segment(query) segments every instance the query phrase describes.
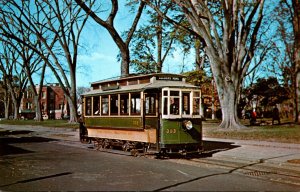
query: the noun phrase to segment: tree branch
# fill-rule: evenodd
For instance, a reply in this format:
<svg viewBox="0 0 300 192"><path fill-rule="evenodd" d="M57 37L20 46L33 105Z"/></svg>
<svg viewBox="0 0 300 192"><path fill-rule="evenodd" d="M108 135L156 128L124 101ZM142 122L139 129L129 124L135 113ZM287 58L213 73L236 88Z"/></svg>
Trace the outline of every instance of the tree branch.
<svg viewBox="0 0 300 192"><path fill-rule="evenodd" d="M138 22L139 21L142 14L143 10L145 6L145 2L143 1L141 1L137 12L136 16L130 29L128 33L127 38L125 42L126 45L129 46L129 44L136 29Z"/></svg>

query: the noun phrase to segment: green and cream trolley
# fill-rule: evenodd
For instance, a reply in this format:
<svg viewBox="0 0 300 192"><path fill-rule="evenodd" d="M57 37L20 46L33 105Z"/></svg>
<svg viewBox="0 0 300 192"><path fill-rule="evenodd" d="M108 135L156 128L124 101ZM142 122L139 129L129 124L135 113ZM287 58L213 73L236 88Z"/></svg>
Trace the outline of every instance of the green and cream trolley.
<svg viewBox="0 0 300 192"><path fill-rule="evenodd" d="M82 123L80 130L80 137L83 142L85 139L93 140L99 148L108 148L118 146L126 151L130 151L134 154L141 152L156 152L160 154L169 153L199 153L202 149L202 125L200 113L201 99L201 93L199 87L187 83L184 76L175 74L157 73L156 74L138 75L95 82L91 84L91 91L82 95L83 102Z"/></svg>

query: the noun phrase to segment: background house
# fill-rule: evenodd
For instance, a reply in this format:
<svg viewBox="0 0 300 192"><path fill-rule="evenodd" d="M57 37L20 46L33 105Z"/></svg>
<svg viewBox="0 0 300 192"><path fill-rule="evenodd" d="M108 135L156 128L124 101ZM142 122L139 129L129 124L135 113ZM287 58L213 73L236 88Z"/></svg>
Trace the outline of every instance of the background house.
<svg viewBox="0 0 300 192"><path fill-rule="evenodd" d="M51 83L53 84L48 84L42 87L41 100L40 98L41 108L42 114L44 119L61 119L65 117L69 116L67 101L64 95L64 93L62 89L59 85L58 83ZM21 117L29 119L33 119L35 116L35 111L34 98L32 92L30 88L27 88L27 89L24 93L21 103L20 110ZM36 86L37 92L40 86Z"/></svg>
<svg viewBox="0 0 300 192"><path fill-rule="evenodd" d="M215 83L212 79L209 83L209 81L203 82L201 86L202 100L203 116L204 118L213 119L221 119L222 117L221 111L220 104L216 87Z"/></svg>

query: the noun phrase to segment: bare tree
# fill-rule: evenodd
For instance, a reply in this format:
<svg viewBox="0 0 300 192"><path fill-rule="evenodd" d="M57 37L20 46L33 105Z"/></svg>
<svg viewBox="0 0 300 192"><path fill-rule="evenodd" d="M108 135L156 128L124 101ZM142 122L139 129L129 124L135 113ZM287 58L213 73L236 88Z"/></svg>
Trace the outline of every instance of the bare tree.
<svg viewBox="0 0 300 192"><path fill-rule="evenodd" d="M204 44L205 48L205 52L209 58L214 79L216 83L222 111L222 121L219 127L226 128L240 128L245 127L240 123L237 112L238 100L240 93L240 87L248 70L255 52L258 41L258 36L263 17L264 0L246 1L225 0L219 1L200 1L190 0L186 1L178 0L174 0L181 9L192 27L191 32L199 37ZM145 0L150 6L159 11L149 0Z"/></svg>
<svg viewBox="0 0 300 192"><path fill-rule="evenodd" d="M44 62L42 63L43 60L33 51L24 46L24 44L20 44L21 48L19 52L22 58L23 62L24 69L27 75L31 91L33 94L34 100L35 116L35 120L38 121L43 121L41 104L40 100L42 91L43 83L45 75L46 67L46 63ZM39 73L40 82L39 83L37 87L33 79L33 75ZM37 47L39 43L40 42L37 42Z"/></svg>
<svg viewBox="0 0 300 192"><path fill-rule="evenodd" d="M289 87L290 95L294 102L294 121L299 123L299 104L300 90L299 86L300 78L300 10L300 2L297 0L283 0L278 3L274 14L276 19L275 22L278 23L277 36L279 43L274 42L274 47L276 48L276 52L274 54L274 60L281 70L283 74L285 86Z"/></svg>
<svg viewBox="0 0 300 192"><path fill-rule="evenodd" d="M7 82L6 76L5 78L3 74L2 75L2 80L0 81L0 85L1 101L3 102L4 106L4 117L5 119L9 119L9 112L11 103L11 99L7 84L6 82Z"/></svg>
<svg viewBox="0 0 300 192"><path fill-rule="evenodd" d="M91 5L87 5L84 1L80 0L75 0L85 11L87 14L93 18L95 22L96 22L107 30L120 50L121 58L121 74L122 76L130 74L129 73L130 56L129 51L129 44L136 29L139 20L143 11L145 4L141 1L137 10L135 18L127 34L125 39L123 40L121 36L118 32L114 25L114 21L118 12L119 7L118 2L118 0L111 0L111 10L109 14L105 20L101 19L93 10L94 9Z"/></svg>
<svg viewBox="0 0 300 192"><path fill-rule="evenodd" d="M19 117L19 110L21 101L23 94L24 91L27 85L28 79L24 69L24 66L20 63L19 59L19 55L15 49L10 45L5 42L2 41L3 48L2 52L0 56L0 69L2 72L7 88L12 100L14 113L14 119L18 119Z"/></svg>
<svg viewBox="0 0 300 192"><path fill-rule="evenodd" d="M294 36L295 35L293 27L293 18L294 12L292 4L292 1L284 1L280 1L277 5L274 14L274 21L278 26L276 32L276 36L275 36L273 45L274 47L274 52L272 58L274 62L274 66L272 71L276 77L282 77L283 82L288 91L290 96L293 101L294 111L294 119L297 123L299 114L298 109L298 103L296 75L295 49L295 42L296 40ZM278 76L278 72L282 73Z"/></svg>
<svg viewBox="0 0 300 192"><path fill-rule="evenodd" d="M70 109L70 122L77 122L77 110L76 87L76 75L77 59L80 35L87 20L88 16L78 5L70 0L66 1L52 0L47 1L22 1L21 5L17 1L2 2L3 7L2 14L8 19L12 20L12 22L7 24L5 27L1 26L2 34L8 38L12 38L17 41L23 43L36 52L44 61L53 73L61 86L67 99ZM25 42L20 36L10 33L9 29L12 25L20 31L27 30L43 45L39 48L35 47L31 37L28 37ZM87 1L89 6L93 6L94 0ZM19 26L13 25L14 20L19 21L20 25ZM46 50L50 56L44 55L44 50Z"/></svg>
<svg viewBox="0 0 300 192"><path fill-rule="evenodd" d="M17 52L16 53L20 56L20 63L25 72L34 98L35 116L35 120L39 121L43 120L42 116L40 99L41 95L41 91L43 86L44 76L46 67L46 63L41 64L42 58L37 55L34 51L30 49L25 45L24 44L9 38L7 39L2 38L3 43L4 42ZM39 74L40 80L39 87L37 88L36 84L35 84L33 79L33 75L38 73L39 72L41 73ZM27 35L25 31L26 30L22 31L23 36L23 40L26 41L26 40L30 35L28 32ZM34 46L37 47L41 46L40 42L36 40Z"/></svg>

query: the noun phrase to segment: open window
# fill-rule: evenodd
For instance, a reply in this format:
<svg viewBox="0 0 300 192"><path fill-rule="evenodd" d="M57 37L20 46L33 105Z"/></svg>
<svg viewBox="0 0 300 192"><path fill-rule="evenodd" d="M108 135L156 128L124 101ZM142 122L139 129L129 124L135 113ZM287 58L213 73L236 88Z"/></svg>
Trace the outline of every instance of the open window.
<svg viewBox="0 0 300 192"><path fill-rule="evenodd" d="M166 116L166 115L171 116L169 115L173 116L176 115L176 116L181 114L180 110L181 108L180 104L181 102L181 91L179 90L177 90L163 89L162 94L163 95L162 98L163 115Z"/></svg>
<svg viewBox="0 0 300 192"><path fill-rule="evenodd" d="M98 96L94 96L93 99L93 115L98 116L96 115L100 115L100 97Z"/></svg>
<svg viewBox="0 0 300 192"><path fill-rule="evenodd" d="M156 115L156 94L146 94L145 99L145 111L146 115Z"/></svg>
<svg viewBox="0 0 300 192"><path fill-rule="evenodd" d="M169 114L174 115L179 115L180 113L180 91L170 91L169 103L169 107L170 109Z"/></svg>
<svg viewBox="0 0 300 192"><path fill-rule="evenodd" d="M119 106L118 99L118 95L111 95L110 98L110 114L113 115L118 115L118 104Z"/></svg>
<svg viewBox="0 0 300 192"><path fill-rule="evenodd" d="M182 92L182 114L185 115L191 115L191 111L190 107L191 108L190 106L191 100L190 98L191 92Z"/></svg>
<svg viewBox="0 0 300 192"><path fill-rule="evenodd" d="M194 91L193 94L193 115L200 115L200 107L201 103L200 100L201 102L200 98L201 100L201 95L199 91Z"/></svg>
<svg viewBox="0 0 300 192"><path fill-rule="evenodd" d="M182 117L191 118L195 116L199 116L200 114L201 96L200 91L196 90L181 89L163 88L162 91L162 114L163 118L180 118Z"/></svg>
<svg viewBox="0 0 300 192"><path fill-rule="evenodd" d="M108 96L102 96L101 99L101 115L108 115L109 113L109 100Z"/></svg>
<svg viewBox="0 0 300 192"><path fill-rule="evenodd" d="M140 93L131 93L131 115L140 115L141 113L141 98Z"/></svg>
<svg viewBox="0 0 300 192"><path fill-rule="evenodd" d="M163 111L163 115L168 115L168 99L169 93L168 92L170 91L166 90L163 90L163 100L162 98L163 102L162 100Z"/></svg>
<svg viewBox="0 0 300 192"><path fill-rule="evenodd" d="M92 101L91 97L86 97L85 102L85 114L86 116L90 116L91 114L91 109L92 111L91 107L91 103Z"/></svg>
<svg viewBox="0 0 300 192"><path fill-rule="evenodd" d="M121 95L120 96L120 114L123 115L128 115L129 113L129 94L123 94Z"/></svg>

